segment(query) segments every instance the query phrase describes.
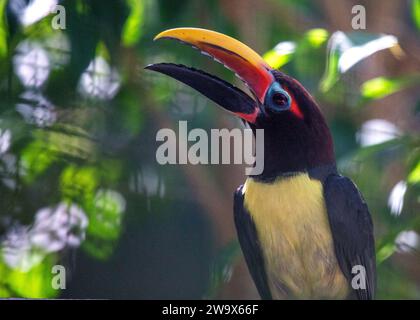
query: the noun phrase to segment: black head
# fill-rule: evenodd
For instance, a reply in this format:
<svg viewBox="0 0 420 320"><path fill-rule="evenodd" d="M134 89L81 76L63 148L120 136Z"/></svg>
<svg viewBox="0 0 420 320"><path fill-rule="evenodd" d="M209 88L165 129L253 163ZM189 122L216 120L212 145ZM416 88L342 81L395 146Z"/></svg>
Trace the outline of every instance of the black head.
<svg viewBox="0 0 420 320"><path fill-rule="evenodd" d="M267 179L292 172L307 171L317 167L335 165L335 159L331 134L324 118L318 106L312 97L300 83L291 77L276 70L272 72L275 80L268 91L263 105L255 123L250 125L255 129L264 129L265 155L264 153L265 163L262 178Z"/></svg>
<svg viewBox="0 0 420 320"><path fill-rule="evenodd" d="M235 72L247 85L251 92L251 96L225 81L203 71L181 65L166 63L148 65L146 69L156 71L172 77L192 87L230 112L243 119L254 129L264 129L264 173L258 178L271 179L283 174L300 171L308 171L314 168L335 164L332 139L324 118L314 100L301 84L294 79L278 71L272 69L267 64L256 52L237 40L222 34L209 30L193 28L179 28L165 31L158 35L155 39L167 38L176 39L184 43L188 43L214 58Z"/></svg>

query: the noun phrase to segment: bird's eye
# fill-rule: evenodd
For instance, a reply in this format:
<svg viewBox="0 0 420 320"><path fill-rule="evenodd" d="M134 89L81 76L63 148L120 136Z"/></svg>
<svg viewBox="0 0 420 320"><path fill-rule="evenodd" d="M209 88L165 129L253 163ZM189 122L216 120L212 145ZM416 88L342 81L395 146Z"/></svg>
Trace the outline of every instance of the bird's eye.
<svg viewBox="0 0 420 320"><path fill-rule="evenodd" d="M275 92L272 97L272 101L274 104L279 106L282 107L288 106L289 102L289 98L285 94L280 92Z"/></svg>
<svg viewBox="0 0 420 320"><path fill-rule="evenodd" d="M291 98L287 91L277 82L274 82L269 89L265 101L265 105L267 110L275 113L285 111L290 109L291 103Z"/></svg>

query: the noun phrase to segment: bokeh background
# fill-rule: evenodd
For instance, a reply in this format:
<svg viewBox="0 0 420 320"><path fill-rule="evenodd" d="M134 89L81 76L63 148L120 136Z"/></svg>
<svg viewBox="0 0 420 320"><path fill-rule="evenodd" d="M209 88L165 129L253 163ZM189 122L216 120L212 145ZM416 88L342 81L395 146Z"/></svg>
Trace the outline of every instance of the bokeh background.
<svg viewBox="0 0 420 320"><path fill-rule="evenodd" d="M357 183L365 197L374 219L378 266L378 299L420 299L420 214L420 1L383 0L210 0L206 1L140 0L101 1L97 0L0 0L0 297L63 298L197 298L247 299L258 297L239 249L233 224L232 193L245 179L243 165L158 165L155 158L157 129L166 128L178 129L178 120L187 120L189 128L241 128L241 123L192 90L164 76L146 72L143 67L152 62L176 62L200 68L241 86L231 72L191 48L170 41L152 42L154 35L167 28L190 26L212 29L238 38L262 54L269 63L296 78L317 98L333 132L339 168ZM352 30L352 9L357 3L366 7L366 30ZM66 267L66 290L52 289L52 267L57 263ZM65 30L51 28L55 14L49 10L59 3L65 7Z"/></svg>

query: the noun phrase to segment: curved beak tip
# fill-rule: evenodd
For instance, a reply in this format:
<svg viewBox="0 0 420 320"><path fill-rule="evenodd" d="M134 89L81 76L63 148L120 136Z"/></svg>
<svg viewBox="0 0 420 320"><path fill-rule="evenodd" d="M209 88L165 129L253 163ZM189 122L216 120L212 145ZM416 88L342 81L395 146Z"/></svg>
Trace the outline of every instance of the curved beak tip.
<svg viewBox="0 0 420 320"><path fill-rule="evenodd" d="M204 54L211 56L215 60L223 64L238 75L248 86L253 92L255 97L263 103L265 94L271 84L274 80L273 76L268 65L260 55L243 43L229 36L214 31L197 28L174 28L162 32L155 36L154 41L165 38L177 40L181 42L189 45L198 49ZM150 66L146 69L152 69Z"/></svg>

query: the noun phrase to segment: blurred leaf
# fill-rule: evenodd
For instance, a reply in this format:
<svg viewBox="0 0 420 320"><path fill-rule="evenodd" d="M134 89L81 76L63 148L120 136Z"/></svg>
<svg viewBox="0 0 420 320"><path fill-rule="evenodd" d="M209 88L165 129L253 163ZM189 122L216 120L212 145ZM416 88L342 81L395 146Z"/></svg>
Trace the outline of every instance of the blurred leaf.
<svg viewBox="0 0 420 320"><path fill-rule="evenodd" d="M327 59L327 64L325 73L323 78L320 83L320 91L325 92L332 88L339 78L339 53L335 51L330 51L330 52Z"/></svg>
<svg viewBox="0 0 420 320"><path fill-rule="evenodd" d="M5 15L5 11L7 0L0 0L0 58L4 58L6 56L7 52L7 33Z"/></svg>
<svg viewBox="0 0 420 320"><path fill-rule="evenodd" d="M66 125L56 127L56 130L39 130L34 132L35 140L27 145L23 150L21 156L22 164L25 169L25 174L24 178L26 182L30 183L47 169L54 162L65 157L69 157L75 159L92 159L95 148L93 143L85 134L81 129Z"/></svg>
<svg viewBox="0 0 420 320"><path fill-rule="evenodd" d="M376 259L378 264L382 263L384 261L390 257L394 252L396 248L394 241L392 242L387 243L378 249L377 248Z"/></svg>
<svg viewBox="0 0 420 320"><path fill-rule="evenodd" d="M415 184L420 183L420 162L417 163L417 164L411 172L409 173L407 181L412 184Z"/></svg>
<svg viewBox="0 0 420 320"><path fill-rule="evenodd" d="M110 54L104 42L103 41L99 41L96 48L96 56L99 56L103 58L108 62L110 61Z"/></svg>
<svg viewBox="0 0 420 320"><path fill-rule="evenodd" d="M50 150L59 154L81 159L92 159L94 155L95 145L88 135L80 128L67 125L66 126L62 125L59 129L57 126L56 130L48 130L38 131L37 135L38 139L45 142L45 144Z"/></svg>
<svg viewBox="0 0 420 320"><path fill-rule="evenodd" d="M98 170L94 167L84 166L86 167L80 167L73 165L71 165L66 168L63 171L60 178L60 189L64 199L69 200L77 201L85 203L93 200L94 193L99 183L99 177Z"/></svg>
<svg viewBox="0 0 420 320"><path fill-rule="evenodd" d="M328 36L328 32L326 29L312 29L306 32L302 38L298 41L295 53L293 57L293 61L290 72L295 75L296 78L300 79L302 83L308 90L312 92L316 90L325 68L324 69L325 53L325 47ZM317 64L313 62L317 60Z"/></svg>
<svg viewBox="0 0 420 320"><path fill-rule="evenodd" d="M0 271L1 279L0 281L4 283L6 287L10 289L9 295L14 296L28 298L51 298L57 296L57 290L53 289L51 284L53 276L52 271L52 267L55 263L56 259L52 256L47 256L42 262L33 267L28 271L25 272L18 269L10 269L2 263L0 263Z"/></svg>
<svg viewBox="0 0 420 320"><path fill-rule="evenodd" d="M420 0L412 0L412 10L413 19L415 23L415 24L420 31Z"/></svg>
<svg viewBox="0 0 420 320"><path fill-rule="evenodd" d="M112 240L116 240L119 236L122 219L122 214L125 209L125 203L123 197L114 191L106 190L99 190L96 195L94 201L88 211L89 221L89 225L87 231L89 235L102 239Z"/></svg>
<svg viewBox="0 0 420 320"><path fill-rule="evenodd" d="M127 4L130 9L130 13L123 27L123 32L122 41L125 46L129 47L135 45L141 37L143 20L144 10L144 4L145 0L126 0Z"/></svg>
<svg viewBox="0 0 420 320"><path fill-rule="evenodd" d="M328 52L326 70L323 79L321 80L320 87L321 91L325 92L331 89L340 77L340 75L348 71L349 69L362 60L379 51L399 45L396 37L391 35L377 34L370 34L359 32L345 33L341 31L333 32L328 44Z"/></svg>
<svg viewBox="0 0 420 320"><path fill-rule="evenodd" d="M285 42L281 42L277 44L274 48L263 55L263 58L272 68L277 69L281 68L284 65L290 61L295 50L296 45L294 42L286 41Z"/></svg>
<svg viewBox="0 0 420 320"><path fill-rule="evenodd" d="M420 75L415 75L413 76L406 76L402 78L392 78L380 77L369 80L362 84L361 89L361 93L363 98L370 99L380 99L420 82Z"/></svg>
<svg viewBox="0 0 420 320"><path fill-rule="evenodd" d="M317 48L321 46L327 41L329 34L327 30L320 28L315 28L317 29L312 29L307 32L306 33L304 38L310 43L312 47Z"/></svg>
<svg viewBox="0 0 420 320"><path fill-rule="evenodd" d="M271 50L267 52L263 56L264 60L273 68L278 69L280 68L292 60L294 53L295 55L297 43L290 41L284 41L279 43ZM323 45L328 38L328 31L324 29L318 28L316 29L312 29L305 33L303 37L299 42L299 46L307 46L313 49L318 48Z"/></svg>
<svg viewBox="0 0 420 320"><path fill-rule="evenodd" d="M21 158L22 164L25 170L24 180L28 183L34 182L34 179L44 172L56 159L56 155L48 149L42 141L34 141L24 148L21 154Z"/></svg>
<svg viewBox="0 0 420 320"><path fill-rule="evenodd" d="M3 286L0 282L0 297L3 298L7 298L11 297L11 294L10 293L5 286Z"/></svg>
<svg viewBox="0 0 420 320"><path fill-rule="evenodd" d="M116 242L120 235L122 223L122 215L125 209L125 199L118 193L111 190L99 190L96 194L91 204L87 206L87 212L89 220L89 224L87 230L87 238L83 245L83 247L88 253L97 258L102 259L108 258L113 252Z"/></svg>
<svg viewBox="0 0 420 320"><path fill-rule="evenodd" d="M89 239L85 241L82 246L83 250L89 254L91 256L101 260L105 260L111 256L113 252L115 247L115 242L105 241L101 239L93 238L87 238Z"/></svg>
<svg viewBox="0 0 420 320"><path fill-rule="evenodd" d="M221 249L212 265L211 271L210 287L205 297L211 299L216 297L217 293L223 285L230 280L233 271L232 269L236 259L240 253L240 249L239 244L237 240L233 240L223 248Z"/></svg>

